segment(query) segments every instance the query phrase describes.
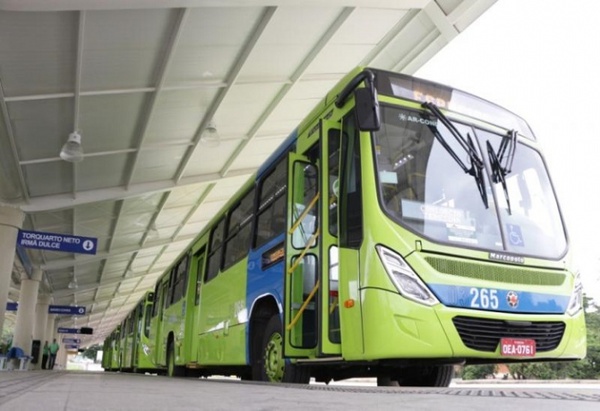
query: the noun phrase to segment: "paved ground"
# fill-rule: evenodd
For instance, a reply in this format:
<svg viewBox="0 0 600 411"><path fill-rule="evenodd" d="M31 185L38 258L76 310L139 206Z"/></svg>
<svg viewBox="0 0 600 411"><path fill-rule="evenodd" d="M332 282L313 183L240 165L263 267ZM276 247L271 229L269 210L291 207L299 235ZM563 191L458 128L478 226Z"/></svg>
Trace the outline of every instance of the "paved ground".
<svg viewBox="0 0 600 411"><path fill-rule="evenodd" d="M28 411L145 410L257 410L303 410L362 410L483 410L488 411L505 410L564 410L575 411L600 410L600 384L546 384L542 387L530 387L526 385L510 386L479 387L472 384L440 389L402 388L382 388L355 383L330 385L277 385L214 379L173 379L158 376L95 372L51 371L39 371L19 372L0 372L0 411Z"/></svg>

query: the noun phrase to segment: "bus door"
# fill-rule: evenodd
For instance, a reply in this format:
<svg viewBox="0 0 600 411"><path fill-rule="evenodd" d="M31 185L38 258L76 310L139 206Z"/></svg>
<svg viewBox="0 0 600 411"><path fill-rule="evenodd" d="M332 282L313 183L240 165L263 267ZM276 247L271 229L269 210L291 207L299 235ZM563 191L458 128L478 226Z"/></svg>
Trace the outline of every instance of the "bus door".
<svg viewBox="0 0 600 411"><path fill-rule="evenodd" d="M339 124L328 121L321 121L321 145L320 149L321 157L320 163L322 172L320 182L322 201L320 201L320 222L321 231L320 235L321 271L321 277L322 290L320 304L320 335L319 342L320 354L325 355L341 354L341 341L338 296L338 275L339 269L338 246L338 218L339 170L340 128Z"/></svg>
<svg viewBox="0 0 600 411"><path fill-rule="evenodd" d="M143 311L145 306L145 297L137 306L134 312L134 326L131 352L132 352L131 364L131 368L136 370L139 364L139 351L140 341L142 330Z"/></svg>
<svg viewBox="0 0 600 411"><path fill-rule="evenodd" d="M170 273L166 278L162 278L159 290L161 296L158 300L159 305L157 333L155 343L156 350L155 353L155 364L158 365L166 366L166 334L167 325L166 327L167 319L165 313L165 309L167 305L169 290Z"/></svg>
<svg viewBox="0 0 600 411"><path fill-rule="evenodd" d="M191 338L185 343L189 350L188 362L193 363L198 363L200 354L199 339L200 308L201 288L203 283L205 262L206 258L206 246L203 246L200 250L193 255L189 270L190 274L188 286L193 289L187 292L193 300L188 300L188 313L186 316L186 338Z"/></svg>
<svg viewBox="0 0 600 411"><path fill-rule="evenodd" d="M330 224L337 223L337 203L330 200L329 191L330 180L328 171L323 177L320 170L329 168L329 130L331 125L327 122L322 122L320 126L320 137L313 147L306 151L307 155L294 153L289 153L288 172L288 207L286 245L286 258L284 312L284 352L286 356L295 357L320 356L340 353L339 334L339 321L331 320L337 316L337 308L333 303L333 297L337 301L337 285L330 282L330 265L334 272L337 259L337 238L330 233ZM337 167L337 162L331 162L331 167ZM330 219L330 210L334 211Z"/></svg>

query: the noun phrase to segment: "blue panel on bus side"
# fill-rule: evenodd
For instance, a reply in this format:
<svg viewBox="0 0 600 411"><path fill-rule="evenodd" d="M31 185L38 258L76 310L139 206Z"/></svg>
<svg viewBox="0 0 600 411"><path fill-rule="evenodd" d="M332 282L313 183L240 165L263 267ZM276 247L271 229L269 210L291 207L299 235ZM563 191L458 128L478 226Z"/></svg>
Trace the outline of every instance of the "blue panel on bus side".
<svg viewBox="0 0 600 411"><path fill-rule="evenodd" d="M283 309L282 303L282 299L284 287L284 281L285 259L282 258L277 261L270 264L264 260L265 254L270 255L270 250L278 250L281 244L282 255L284 255L284 248L285 235L282 233L270 241L259 248L250 251L248 258L248 270L247 279L246 302L248 313L248 321L250 320L251 310L256 299L262 296L271 295L275 298L277 304L280 311ZM250 330L248 326L246 338L246 358L249 365L250 363Z"/></svg>
<svg viewBox="0 0 600 411"><path fill-rule="evenodd" d="M264 255L270 251L279 249L278 245L281 245L282 251L285 238L284 234L282 233L270 241L259 248L250 251L248 261L247 300L247 308L251 309L254 300L262 295L270 294L275 297L280 308L282 305L282 299L284 284L283 282L284 262L283 258L272 263L268 261L264 261Z"/></svg>
<svg viewBox="0 0 600 411"><path fill-rule="evenodd" d="M540 293L503 289L472 287L456 286L441 284L428 284L429 288L433 291L442 304L447 306L492 311L523 313L556 314L561 314L565 313L570 299L569 296Z"/></svg>

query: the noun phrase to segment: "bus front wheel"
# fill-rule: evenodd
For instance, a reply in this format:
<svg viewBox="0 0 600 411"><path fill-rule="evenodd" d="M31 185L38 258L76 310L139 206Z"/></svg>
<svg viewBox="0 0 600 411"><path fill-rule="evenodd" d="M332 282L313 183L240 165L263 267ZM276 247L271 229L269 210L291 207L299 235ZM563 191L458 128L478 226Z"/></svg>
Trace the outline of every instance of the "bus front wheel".
<svg viewBox="0 0 600 411"><path fill-rule="evenodd" d="M261 381L276 382L299 383L308 383L310 378L309 370L303 367L299 367L283 357L283 334L281 321L278 313L270 318L265 327L258 361L253 362L254 367L258 367L253 374L260 377Z"/></svg>
<svg viewBox="0 0 600 411"><path fill-rule="evenodd" d="M428 387L447 387L450 385L454 372L452 365L438 365L436 366L414 367L403 369L400 375L392 378L385 376L378 377L377 382L378 386L405 386Z"/></svg>

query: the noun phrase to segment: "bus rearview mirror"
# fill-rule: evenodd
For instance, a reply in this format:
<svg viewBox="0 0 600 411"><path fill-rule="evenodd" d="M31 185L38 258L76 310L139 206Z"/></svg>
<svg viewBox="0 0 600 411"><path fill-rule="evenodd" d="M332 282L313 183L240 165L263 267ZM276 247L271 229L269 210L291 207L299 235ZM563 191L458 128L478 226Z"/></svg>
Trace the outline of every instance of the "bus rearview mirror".
<svg viewBox="0 0 600 411"><path fill-rule="evenodd" d="M380 116L379 103L377 99L377 94L375 88L359 88L354 91L355 99L356 113L359 129L362 131L378 131L380 128Z"/></svg>

